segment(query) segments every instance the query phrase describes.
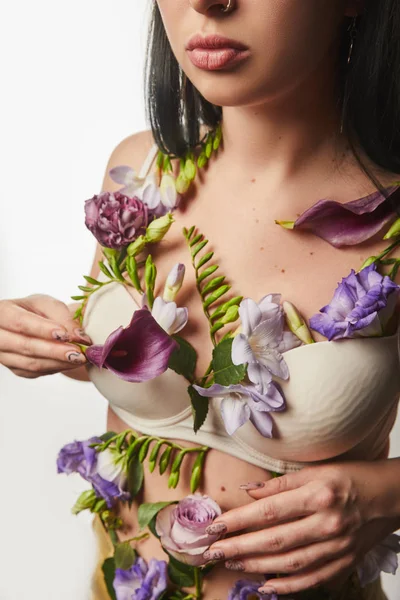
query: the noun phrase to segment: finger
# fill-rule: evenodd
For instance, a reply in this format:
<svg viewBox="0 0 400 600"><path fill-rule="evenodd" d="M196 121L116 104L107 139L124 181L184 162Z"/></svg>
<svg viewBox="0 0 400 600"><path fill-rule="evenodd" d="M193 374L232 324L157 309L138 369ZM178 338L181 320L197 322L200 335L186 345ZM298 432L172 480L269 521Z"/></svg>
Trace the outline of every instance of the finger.
<svg viewBox="0 0 400 600"><path fill-rule="evenodd" d="M82 354L83 360L79 358L78 353L63 361L60 361L52 359L27 357L15 354L0 352L0 363L10 369L17 369L26 371L40 375L44 373L57 372L77 367L77 366L85 364L86 359Z"/></svg>
<svg viewBox="0 0 400 600"><path fill-rule="evenodd" d="M327 541L320 542L298 549L284 553L258 557L256 556L242 558L239 560L229 560L224 564L230 570L242 571L252 573L296 573L302 571L308 571L313 567L315 567L342 556L351 549L352 541L351 536Z"/></svg>
<svg viewBox="0 0 400 600"><path fill-rule="evenodd" d="M346 554L316 569L311 570L307 572L296 575L276 578L266 581L258 591L262 593L275 593L284 595L312 589L324 585L340 575L344 580L350 574L354 567L355 561L355 556L351 553Z"/></svg>
<svg viewBox="0 0 400 600"><path fill-rule="evenodd" d="M218 533L228 533L252 527L258 528L263 525L269 525L308 515L315 511L310 508L311 500L311 490L307 485L303 487L260 499L248 504L233 509L224 513L214 521L211 525L207 527L206 532L211 534Z"/></svg>
<svg viewBox="0 0 400 600"><path fill-rule="evenodd" d="M0 329L0 352L7 354L12 354L21 355L30 358L50 358L58 361L77 362L73 359L81 355L81 363L87 362L84 356L76 345L44 340L40 338L29 337ZM72 359L70 357L72 352Z"/></svg>
<svg viewBox="0 0 400 600"><path fill-rule="evenodd" d="M310 516L302 519L297 519L293 522L229 538L215 542L203 555L206 560L219 560L242 557L255 554L264 553L269 553L274 554L286 551L295 548L321 541L329 537L338 537L336 532L329 532L324 526L324 517L319 514L314 514Z"/></svg>
<svg viewBox="0 0 400 600"><path fill-rule="evenodd" d="M17 333L21 333L32 337L52 340L56 339L64 342L69 341L81 341L86 344L91 343L90 337L83 337L74 330L79 329L78 323L72 320L71 315L67 306L55 299L44 295L34 295L26 298L13 300L0 300L0 328Z"/></svg>
<svg viewBox="0 0 400 600"><path fill-rule="evenodd" d="M309 478L304 476L305 468L297 472L285 474L285 475L274 477L266 481L259 481L246 483L241 485L240 488L248 493L253 499L258 499L270 496L298 488L309 480Z"/></svg>

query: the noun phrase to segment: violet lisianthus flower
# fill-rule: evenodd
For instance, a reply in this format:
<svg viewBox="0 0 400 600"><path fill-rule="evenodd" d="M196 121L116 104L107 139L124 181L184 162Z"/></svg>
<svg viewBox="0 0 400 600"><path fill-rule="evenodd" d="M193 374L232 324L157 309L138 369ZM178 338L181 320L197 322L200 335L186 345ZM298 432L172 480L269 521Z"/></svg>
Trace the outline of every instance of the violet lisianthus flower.
<svg viewBox="0 0 400 600"><path fill-rule="evenodd" d="M262 394L258 391L257 386L253 384L246 385L238 384L232 384L228 386L223 386L219 384L214 384L207 388L202 388L193 383L193 386L200 395L207 397L223 397L221 404L221 414L228 434L231 435L240 427L249 420L264 437L272 437L272 430L273 422L269 413L272 411L285 410L285 400L274 382L270 382L266 387L266 393Z"/></svg>
<svg viewBox="0 0 400 600"><path fill-rule="evenodd" d="M130 569L125 570L117 568L115 572L115 576L113 584L117 600L157 600L167 588L167 563L161 560L151 559L148 564L139 556Z"/></svg>
<svg viewBox="0 0 400 600"><path fill-rule="evenodd" d="M177 342L169 335L165 331L156 321L149 310L145 307L134 312L131 322L126 328L120 327L109 335L103 345L93 345L87 348L85 353L88 361L100 368L106 368L125 381L134 382L143 382L154 378L167 370L169 359L172 353L178 346Z"/></svg>
<svg viewBox="0 0 400 600"><path fill-rule="evenodd" d="M97 239L101 246L119 250L128 245L141 235L144 235L149 221L148 208L139 198L133 197L129 197L119 192L104 192L90 199L85 201L85 224Z"/></svg>
<svg viewBox="0 0 400 600"><path fill-rule="evenodd" d="M280 302L281 294L270 294L262 298L258 304L254 300L247 298L240 303L239 310L243 331L234 337L232 345L232 362L236 365L248 363L247 373L250 381L257 385L260 394L268 394L268 387L272 380L272 375L276 376L285 380L289 377L288 367L282 355L286 351L300 345L301 341L292 333L284 330L285 318Z"/></svg>
<svg viewBox="0 0 400 600"><path fill-rule="evenodd" d="M382 571L386 573L395 574L398 567L398 557L397 555L400 551L400 537L396 534L390 534L381 542L372 548L364 557L362 562L357 567L357 571L360 581L362 587L378 578Z"/></svg>
<svg viewBox="0 0 400 600"><path fill-rule="evenodd" d="M359 244L369 239L379 232L386 225L395 220L400 202L400 184L386 188L387 196L378 191L366 196L346 203L342 203L327 199L320 200L303 213L294 221L275 221L287 229L302 229L307 230L320 237L335 247L341 247Z"/></svg>
<svg viewBox="0 0 400 600"><path fill-rule="evenodd" d="M207 495L196 493L187 496L176 505L169 505L158 512L156 519L156 532L164 549L178 561L193 566L199 566L206 562L203 555L210 545L216 541L220 536L216 534L207 534L206 529L222 512L218 504Z"/></svg>
<svg viewBox="0 0 400 600"><path fill-rule="evenodd" d="M350 275L342 279L335 291L332 301L327 305L320 309L320 313L311 317L310 322L311 328L319 332L330 340L344 338L381 336L385 334L385 329L395 310L397 298L400 287L387 276L383 276L375 269L377 264L373 263L357 273L352 269Z"/></svg>
<svg viewBox="0 0 400 600"><path fill-rule="evenodd" d="M275 593L271 594L265 594L258 591L258 590L263 584L263 582L258 582L251 580L246 580L242 579L237 581L233 587L229 592L228 599L226 600L258 600L256 599L265 600L278 600L278 597Z"/></svg>
<svg viewBox="0 0 400 600"><path fill-rule="evenodd" d="M127 477L125 464L121 455L115 451L108 449L98 453L95 448L89 447L95 443L103 443L99 437L93 437L84 441L75 441L62 447L57 458L57 472L67 474L78 473L87 481L92 484L97 496L103 498L106 502L108 507L112 506L115 499L119 499L126 502L130 496L127 490Z"/></svg>

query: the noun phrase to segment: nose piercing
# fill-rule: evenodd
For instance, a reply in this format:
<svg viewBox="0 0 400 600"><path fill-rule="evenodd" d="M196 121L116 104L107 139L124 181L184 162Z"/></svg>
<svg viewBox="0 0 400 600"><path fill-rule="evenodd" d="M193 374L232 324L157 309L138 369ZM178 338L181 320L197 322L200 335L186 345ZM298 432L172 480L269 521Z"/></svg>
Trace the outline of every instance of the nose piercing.
<svg viewBox="0 0 400 600"><path fill-rule="evenodd" d="M232 4L233 0L228 0L228 5L223 8L221 8L221 12L229 12L231 10L232 6Z"/></svg>

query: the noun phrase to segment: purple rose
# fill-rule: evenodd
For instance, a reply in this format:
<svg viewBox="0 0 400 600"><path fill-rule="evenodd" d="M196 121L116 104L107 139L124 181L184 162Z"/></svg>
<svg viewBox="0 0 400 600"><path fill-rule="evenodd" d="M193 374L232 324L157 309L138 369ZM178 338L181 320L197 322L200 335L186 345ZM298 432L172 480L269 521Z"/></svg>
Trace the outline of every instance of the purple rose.
<svg viewBox="0 0 400 600"><path fill-rule="evenodd" d="M167 506L158 513L156 519L156 531L164 549L178 561L193 566L197 566L207 563L202 554L221 536L214 534L207 534L205 530L222 512L218 504L208 496L196 493L187 496L176 505Z"/></svg>
<svg viewBox="0 0 400 600"><path fill-rule="evenodd" d="M97 452L95 448L89 446L94 443L102 443L101 439L96 436L84 441L75 441L64 446L60 451L57 460L57 472L69 474L74 473L78 473L87 481L92 484L97 496L103 498L106 502L108 507L112 506L115 499L119 499L125 501L129 499L129 494L126 490L127 476L119 454L111 449L107 449L101 453Z"/></svg>
<svg viewBox="0 0 400 600"><path fill-rule="evenodd" d="M357 273L352 269L349 276L343 279L336 289L331 303L321 308L319 313L310 318L310 327L319 332L330 340L334 340L342 338L381 336L385 334L385 329L395 310L398 293L400 287L387 276L382 276L376 269L376 265L373 263Z"/></svg>
<svg viewBox="0 0 400 600"><path fill-rule="evenodd" d="M116 569L113 585L116 594L117 600L157 600L167 588L167 563L164 561L160 561L152 558L147 565L143 558L138 557L132 567L128 570Z"/></svg>
<svg viewBox="0 0 400 600"><path fill-rule="evenodd" d="M144 234L149 221L148 210L147 206L139 199L135 197L129 197L119 192L110 193L104 192L99 195L96 195L91 199L85 201L85 224L102 246L118 250L134 241L140 235Z"/></svg>
<svg viewBox="0 0 400 600"><path fill-rule="evenodd" d="M109 335L103 345L93 345L87 348L85 353L88 360L99 368L106 368L122 379L131 382L143 382L154 378L167 370L170 356L178 345L176 341L170 336L165 331L156 321L147 307L134 311L131 322L126 328L120 327Z"/></svg>
<svg viewBox="0 0 400 600"><path fill-rule="evenodd" d="M265 594L258 592L258 588L260 588L263 584L263 582L258 582L251 580L238 580L230 591L229 593L228 600L254 600L258 599L265 600L278 600L278 596L275 594Z"/></svg>

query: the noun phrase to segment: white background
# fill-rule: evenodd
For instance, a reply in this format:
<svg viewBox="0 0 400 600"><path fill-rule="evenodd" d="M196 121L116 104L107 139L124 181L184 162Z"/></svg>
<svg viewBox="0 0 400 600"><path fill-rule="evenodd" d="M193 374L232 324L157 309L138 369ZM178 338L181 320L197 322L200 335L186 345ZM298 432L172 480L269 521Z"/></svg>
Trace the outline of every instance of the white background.
<svg viewBox="0 0 400 600"><path fill-rule="evenodd" d="M83 201L99 192L108 158L113 148L127 135L145 129L142 76L149 0L72 0L61 2L19 0L3 6L0 28L0 55L3 59L0 104L0 157L2 167L0 237L0 298L22 297L37 292L50 294L67 303L90 269L96 243L84 225ZM75 439L84 439L105 430L106 402L90 383L74 381L61 375L29 380L18 378L0 365L0 600L87 600L89 577L95 561L95 547L88 516L71 516L70 508L86 485L80 479L56 474L56 457L60 446ZM388 577L384 580L392 600L400 600L399 578ZM400 454L399 436L395 432L392 454Z"/></svg>

